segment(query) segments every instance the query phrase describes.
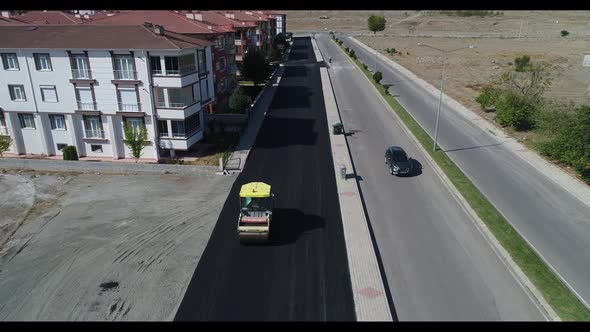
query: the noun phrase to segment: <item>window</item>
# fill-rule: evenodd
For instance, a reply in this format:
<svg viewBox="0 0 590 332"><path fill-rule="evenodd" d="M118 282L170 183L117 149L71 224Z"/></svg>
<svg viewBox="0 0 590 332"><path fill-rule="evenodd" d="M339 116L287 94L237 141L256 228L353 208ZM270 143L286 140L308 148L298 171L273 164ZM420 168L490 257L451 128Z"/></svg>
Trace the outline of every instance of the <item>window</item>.
<svg viewBox="0 0 590 332"><path fill-rule="evenodd" d="M99 116L92 116L84 115L84 124L85 128L86 138L103 138L103 135L102 124Z"/></svg>
<svg viewBox="0 0 590 332"><path fill-rule="evenodd" d="M139 106L137 92L136 88L118 88L119 102L119 111L139 111Z"/></svg>
<svg viewBox="0 0 590 332"><path fill-rule="evenodd" d="M56 144L57 148L58 151L62 151L67 145L67 144L58 143Z"/></svg>
<svg viewBox="0 0 590 332"><path fill-rule="evenodd" d="M186 136L187 138L191 136L200 130L200 112L198 112L194 114L185 119L184 124L184 125L186 132Z"/></svg>
<svg viewBox="0 0 590 332"><path fill-rule="evenodd" d="M161 61L160 56L150 56L150 68L152 72L152 75L160 75L164 74L162 72Z"/></svg>
<svg viewBox="0 0 590 332"><path fill-rule="evenodd" d="M179 64L180 74L184 74L191 73L196 71L195 60L195 55L193 54L185 54L187 55L180 56L179 59Z"/></svg>
<svg viewBox="0 0 590 332"><path fill-rule="evenodd" d="M26 97L24 87L24 85L8 85L9 90L11 99L13 101L26 101Z"/></svg>
<svg viewBox="0 0 590 332"><path fill-rule="evenodd" d="M19 68L18 59L16 55L16 53L2 53L2 57L3 65L5 70L20 70Z"/></svg>
<svg viewBox="0 0 590 332"><path fill-rule="evenodd" d="M1 110L0 113L0 135L8 135L8 133L4 116L4 114Z"/></svg>
<svg viewBox="0 0 590 332"><path fill-rule="evenodd" d="M178 57L174 57L166 56L165 61L166 75L176 75L180 74L179 66Z"/></svg>
<svg viewBox="0 0 590 332"><path fill-rule="evenodd" d="M221 58L218 63L219 67L220 68L216 69L222 71L225 70L226 66L226 60L225 58Z"/></svg>
<svg viewBox="0 0 590 332"><path fill-rule="evenodd" d="M135 80L136 78L134 67L133 59L131 55L114 55L114 69L115 79L122 80Z"/></svg>
<svg viewBox="0 0 590 332"><path fill-rule="evenodd" d="M72 60L72 68L73 78L76 79L89 79L91 78L90 73L90 71L86 56L84 55L72 55L71 62Z"/></svg>
<svg viewBox="0 0 590 332"><path fill-rule="evenodd" d="M220 36L216 38L216 47L219 48L223 48L225 46L224 43L224 38L221 36Z"/></svg>
<svg viewBox="0 0 590 332"><path fill-rule="evenodd" d="M50 56L48 53L33 53L34 57L36 68L39 71L52 71L52 67L51 63Z"/></svg>
<svg viewBox="0 0 590 332"><path fill-rule="evenodd" d="M204 49L199 49L198 51L197 49L198 61L198 69L200 74L205 74L207 69L206 66L206 53Z"/></svg>
<svg viewBox="0 0 590 332"><path fill-rule="evenodd" d="M50 114L49 117L51 125L51 129L54 130L66 130L65 117L63 114Z"/></svg>
<svg viewBox="0 0 590 332"><path fill-rule="evenodd" d="M94 152L102 153L103 152L102 145L96 145L92 144L91 147L91 151Z"/></svg>
<svg viewBox="0 0 590 332"><path fill-rule="evenodd" d="M177 137L184 138L185 136L185 134L184 121L179 121L173 120L171 121L172 127L172 131L173 137Z"/></svg>
<svg viewBox="0 0 590 332"><path fill-rule="evenodd" d="M144 122L144 118L136 117L127 117L124 119L126 124L132 128L135 133L139 133L141 128L144 127L145 127Z"/></svg>
<svg viewBox="0 0 590 332"><path fill-rule="evenodd" d="M78 100L78 109L81 110L95 110L95 105L91 87L77 86L76 88L76 92Z"/></svg>
<svg viewBox="0 0 590 332"><path fill-rule="evenodd" d="M58 102L58 100L55 86L40 86L41 93L42 97L43 102Z"/></svg>
<svg viewBox="0 0 590 332"><path fill-rule="evenodd" d="M19 114L19 118L21 126L21 128L26 129L34 129L36 128L34 119L33 114L24 113L20 113L22 114Z"/></svg>
<svg viewBox="0 0 590 332"><path fill-rule="evenodd" d="M167 123L167 120L158 120L158 127L159 137L170 137Z"/></svg>

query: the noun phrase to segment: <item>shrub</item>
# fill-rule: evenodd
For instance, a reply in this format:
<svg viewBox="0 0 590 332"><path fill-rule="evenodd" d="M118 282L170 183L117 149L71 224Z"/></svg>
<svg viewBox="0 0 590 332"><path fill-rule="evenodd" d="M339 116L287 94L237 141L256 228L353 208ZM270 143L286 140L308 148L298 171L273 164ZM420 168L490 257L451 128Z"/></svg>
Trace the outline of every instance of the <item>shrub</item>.
<svg viewBox="0 0 590 332"><path fill-rule="evenodd" d="M63 160L79 160L76 147L74 146L69 145L63 148Z"/></svg>
<svg viewBox="0 0 590 332"><path fill-rule="evenodd" d="M495 102L496 110L496 121L503 126L509 126L519 131L531 129L535 123L535 118L537 111L537 104L521 95L511 91L505 91L498 96Z"/></svg>
<svg viewBox="0 0 590 332"><path fill-rule="evenodd" d="M567 30L563 30L560 32L562 37L564 37L570 34Z"/></svg>
<svg viewBox="0 0 590 332"><path fill-rule="evenodd" d="M349 53L350 56L354 58L356 58L356 55L354 50L352 48Z"/></svg>
<svg viewBox="0 0 590 332"><path fill-rule="evenodd" d="M524 72L531 68L530 57L527 55L522 55L524 56L515 58L515 71L520 72Z"/></svg>
<svg viewBox="0 0 590 332"><path fill-rule="evenodd" d="M0 157L2 157L4 152L8 151L10 148L11 143L12 145L12 140L10 136L0 136Z"/></svg>
<svg viewBox="0 0 590 332"><path fill-rule="evenodd" d="M350 49L347 47L345 47L345 52L348 53L350 52Z"/></svg>
<svg viewBox="0 0 590 332"><path fill-rule="evenodd" d="M144 149L146 145L147 135L147 131L146 126L142 124L137 128L125 122L124 125L124 143L129 149L136 162L137 163L142 154Z"/></svg>
<svg viewBox="0 0 590 332"><path fill-rule="evenodd" d="M368 68L368 66L367 65L363 63L362 65L365 70L369 69Z"/></svg>
<svg viewBox="0 0 590 332"><path fill-rule="evenodd" d="M582 177L588 183L590 183L590 106L580 106L574 112L574 120L568 125L561 128L555 138L542 143L538 146L542 154L546 155L554 159L571 165Z"/></svg>
<svg viewBox="0 0 590 332"><path fill-rule="evenodd" d="M342 42L344 41L340 40L338 41L339 45L342 45L344 43Z"/></svg>
<svg viewBox="0 0 590 332"><path fill-rule="evenodd" d="M250 105L251 101L250 96L246 95L244 91L241 87L237 87L233 92L229 100L229 106L232 113L236 113L243 114L245 109Z"/></svg>
<svg viewBox="0 0 590 332"><path fill-rule="evenodd" d="M378 71L373 74L373 80L379 84L382 79L382 73Z"/></svg>
<svg viewBox="0 0 590 332"><path fill-rule="evenodd" d="M500 94L500 90L490 86L485 86L475 100L480 104L481 108L485 110L494 105L498 98Z"/></svg>

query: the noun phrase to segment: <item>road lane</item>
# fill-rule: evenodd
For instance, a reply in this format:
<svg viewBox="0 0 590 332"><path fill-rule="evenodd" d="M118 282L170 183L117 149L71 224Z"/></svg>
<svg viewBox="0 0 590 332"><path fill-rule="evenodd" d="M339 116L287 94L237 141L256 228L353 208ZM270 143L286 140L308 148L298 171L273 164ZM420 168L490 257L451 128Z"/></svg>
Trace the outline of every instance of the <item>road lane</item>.
<svg viewBox="0 0 590 332"><path fill-rule="evenodd" d="M590 303L590 202L583 203L563 188L513 152L502 145L508 139L499 137L482 130L459 114L443 105L439 127L438 143L478 188L514 227L582 298L586 303ZM407 79L377 56L378 69L383 72L383 81L394 84L392 90L400 103L433 138L438 98L428 93L417 83ZM359 47L346 36L340 36L356 53L366 63L372 66L375 60L374 55Z"/></svg>
<svg viewBox="0 0 590 332"><path fill-rule="evenodd" d="M333 58L330 72L335 93L347 132L351 133L348 139L371 223L374 231L399 320L544 320L542 314L520 285L483 237L471 220L431 168L421 152L404 132L394 117L381 101L376 91L339 49L326 35L316 35L324 56ZM383 160L384 151L388 145L400 145L423 166L422 174L414 177L400 178L389 175Z"/></svg>
<svg viewBox="0 0 590 332"><path fill-rule="evenodd" d="M355 320L354 305L334 173L332 163L320 77L309 38L296 38L284 74L244 169L235 182L175 318L180 321L195 320L221 320L225 321L244 320L283 320L346 321ZM261 181L271 184L277 198L271 229L272 244L264 246L241 246L236 235L239 190L241 185L251 181Z"/></svg>

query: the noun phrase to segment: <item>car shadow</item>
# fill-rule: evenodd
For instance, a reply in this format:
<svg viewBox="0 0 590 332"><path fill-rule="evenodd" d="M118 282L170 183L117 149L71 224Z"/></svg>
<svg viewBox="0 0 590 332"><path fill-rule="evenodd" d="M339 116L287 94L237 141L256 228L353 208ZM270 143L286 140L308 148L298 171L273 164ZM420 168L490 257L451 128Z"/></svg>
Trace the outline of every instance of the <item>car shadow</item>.
<svg viewBox="0 0 590 332"><path fill-rule="evenodd" d="M284 208L274 208L270 228L270 236L268 241L262 245L271 246L278 246L287 245L295 243L298 239L315 230L320 229L325 227L325 222L324 218L314 215L305 214L298 209Z"/></svg>

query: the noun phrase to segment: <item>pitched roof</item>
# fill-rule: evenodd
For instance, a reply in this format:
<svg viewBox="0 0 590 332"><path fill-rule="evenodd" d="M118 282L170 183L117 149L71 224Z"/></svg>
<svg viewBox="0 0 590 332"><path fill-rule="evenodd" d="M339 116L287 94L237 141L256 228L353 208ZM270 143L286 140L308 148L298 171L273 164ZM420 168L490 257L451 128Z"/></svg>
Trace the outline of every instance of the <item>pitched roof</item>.
<svg viewBox="0 0 590 332"><path fill-rule="evenodd" d="M233 19L226 17L223 13L212 11L192 11L193 13L202 15L203 21L209 23L214 24L220 26L230 26L235 29L256 27L256 24L253 22L244 22Z"/></svg>
<svg viewBox="0 0 590 332"><path fill-rule="evenodd" d="M262 10L263 13L267 15L284 15L284 13L278 12L279 11L267 10Z"/></svg>
<svg viewBox="0 0 590 332"><path fill-rule="evenodd" d="M0 16L0 25L18 25L27 24L29 23L10 17L12 18L3 17L5 16Z"/></svg>
<svg viewBox="0 0 590 332"><path fill-rule="evenodd" d="M116 25L140 25L146 22L163 26L165 30L183 34L216 34L228 32L224 29L215 26L192 20L181 14L165 10L130 10L121 12L112 16L95 19L85 24Z"/></svg>
<svg viewBox="0 0 590 332"><path fill-rule="evenodd" d="M20 48L25 49L29 48L70 49L135 49L140 50L163 49L179 49L194 48L213 44L208 41L167 31L162 35L155 34L152 30L145 26L139 25L95 25L87 24L79 25L74 24L70 25L0 25L0 48Z"/></svg>
<svg viewBox="0 0 590 332"><path fill-rule="evenodd" d="M15 18L28 23L35 24L79 24L85 21L71 14L59 11L31 11L14 17Z"/></svg>
<svg viewBox="0 0 590 332"><path fill-rule="evenodd" d="M224 11L218 12L225 16L225 13L233 14L235 20L247 22L263 22L268 21L268 19L257 16L250 15L245 13L245 11L231 10L228 10Z"/></svg>

